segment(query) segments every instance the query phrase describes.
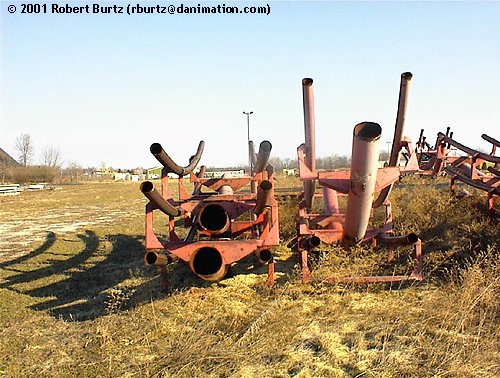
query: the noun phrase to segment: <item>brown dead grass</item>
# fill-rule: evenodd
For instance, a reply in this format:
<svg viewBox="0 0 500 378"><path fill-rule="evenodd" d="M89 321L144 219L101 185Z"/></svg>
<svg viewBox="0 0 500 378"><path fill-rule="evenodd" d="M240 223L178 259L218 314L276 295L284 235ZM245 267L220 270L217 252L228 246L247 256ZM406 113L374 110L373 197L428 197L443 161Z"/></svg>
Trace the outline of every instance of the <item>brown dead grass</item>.
<svg viewBox="0 0 500 378"><path fill-rule="evenodd" d="M458 201L449 196L445 181L406 179L392 194L397 232L419 232L426 255L426 281L420 284L384 286L301 284L295 254L284 245L276 250L278 283L272 290L264 287L266 267L255 267L251 258L235 266L233 276L215 284L208 284L193 277L184 265L173 265L169 269L173 291L169 296L159 292L157 272L143 265L143 207L146 202L135 185L120 183L79 185L56 192L27 193L1 201L0 215L4 228L18 221L27 229L43 226L28 244L11 244L9 253L0 257L0 376L13 377L37 376L188 377L490 377L500 376L500 291L498 253L500 226L484 217L484 197L475 191L472 198ZM346 251L338 247L321 247L314 271L320 277L380 272L386 254L361 247ZM283 240L293 239L295 200L283 199L280 209ZM405 273L411 266L411 260L402 259L395 269ZM115 217L113 221L99 222L99 216ZM397 256L406 256L409 250L396 250Z"/></svg>

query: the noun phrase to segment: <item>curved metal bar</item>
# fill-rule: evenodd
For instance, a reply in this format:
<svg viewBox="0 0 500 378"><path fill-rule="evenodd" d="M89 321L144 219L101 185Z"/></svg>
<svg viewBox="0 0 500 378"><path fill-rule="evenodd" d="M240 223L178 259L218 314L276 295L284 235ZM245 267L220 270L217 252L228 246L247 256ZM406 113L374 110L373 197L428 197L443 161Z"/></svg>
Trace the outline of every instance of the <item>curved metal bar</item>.
<svg viewBox="0 0 500 378"><path fill-rule="evenodd" d="M391 153L388 166L391 167L396 167L399 163L401 152L401 143L404 133L404 129L406 117L406 112L412 76L411 72L406 72L401 75L400 89L397 114ZM382 190L375 201L373 203L372 207L377 208L381 206L389 196L393 186L392 184ZM421 138L423 135L423 129L421 132Z"/></svg>
<svg viewBox="0 0 500 378"><path fill-rule="evenodd" d="M384 234L379 234L376 236L376 240L381 243L385 245L403 245L416 244L419 239L418 234L417 236L414 232L409 234L400 236L396 236Z"/></svg>
<svg viewBox="0 0 500 378"><path fill-rule="evenodd" d="M497 146L498 147L500 147L500 141L497 140L485 134L482 134L482 138L492 144L492 150L490 154L493 155L495 155Z"/></svg>
<svg viewBox="0 0 500 378"><path fill-rule="evenodd" d="M171 172L172 172L180 176L183 176L192 172L197 165L200 159L203 152L204 146L204 141L200 141L196 154L191 157L189 163L186 167L182 167L175 163L165 151L159 143L153 143L150 148L151 152L160 163Z"/></svg>
<svg viewBox="0 0 500 378"><path fill-rule="evenodd" d="M255 165L254 166L254 173L261 173L265 168L269 159L272 147L272 145L269 141L265 140L260 143L259 150Z"/></svg>
<svg viewBox="0 0 500 378"><path fill-rule="evenodd" d="M456 141L451 138L440 132L439 131L438 138L442 141L446 142L458 149L472 156L476 156L484 160L494 163L500 163L500 157L491 155L484 153L478 151L470 148Z"/></svg>
<svg viewBox="0 0 500 378"><path fill-rule="evenodd" d="M481 181L474 180L468 177L464 176L462 172L458 169L451 166L445 167L445 172L451 176L469 185L492 194L500 195L500 187L492 187L486 184Z"/></svg>
<svg viewBox="0 0 500 378"><path fill-rule="evenodd" d="M161 210L161 211L170 216L179 216L181 213L181 209L175 207L166 201L161 195L154 187L153 183L149 181L145 181L140 185L140 189L143 194Z"/></svg>
<svg viewBox="0 0 500 378"><path fill-rule="evenodd" d="M192 194L193 196L198 195L200 194L202 185L200 182L196 182L194 185L194 186ZM200 171L196 174L197 178L203 178L206 172L206 166L204 165L200 167Z"/></svg>
<svg viewBox="0 0 500 378"><path fill-rule="evenodd" d="M498 147L500 147L500 141L497 140L485 134L482 134L482 138L492 144Z"/></svg>

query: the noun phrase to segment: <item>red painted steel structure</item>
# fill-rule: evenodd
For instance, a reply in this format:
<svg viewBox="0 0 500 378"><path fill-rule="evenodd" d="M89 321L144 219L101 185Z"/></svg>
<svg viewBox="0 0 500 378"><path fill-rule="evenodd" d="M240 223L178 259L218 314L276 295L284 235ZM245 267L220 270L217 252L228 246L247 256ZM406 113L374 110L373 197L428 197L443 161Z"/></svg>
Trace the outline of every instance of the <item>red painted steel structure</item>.
<svg viewBox="0 0 500 378"><path fill-rule="evenodd" d="M165 265L176 260L184 261L195 275L207 281L216 281L222 279L231 265L249 255L255 254L260 261L268 265L268 275L267 284L271 285L274 280L274 262L270 248L279 244L278 204L274 197L273 179L274 175L273 168L267 163L272 145L267 141L263 141L255 160L255 172L252 177L228 178L203 178L204 166L196 176L193 171L201 157L204 143L200 142L198 150L187 167L180 167L168 156L160 145L155 143L151 147L151 152L164 165L161 181L161 194L155 190L153 184L148 181L141 183L141 190L150 201L146 206L145 224L146 228L146 250L145 261L149 264L162 267L162 284L166 290L167 285ZM156 209L168 215L168 238L165 240L157 236L153 227L153 214ZM177 174L178 199L172 199L168 186L170 172ZM194 189L191 195L186 192L184 175L189 175L190 182L194 183ZM182 239L176 219L183 218L183 228L188 230L186 236ZM246 185L258 188L256 193L237 192ZM210 189L205 193L201 188Z"/></svg>
<svg viewBox="0 0 500 378"><path fill-rule="evenodd" d="M438 133L435 145L432 148L423 136L424 130L421 130L419 140L417 144L416 153L418 157L420 169L419 174L423 175L434 176L445 174L451 178L450 189L455 195L456 185L456 181L460 181L468 185L486 192L488 213L489 216L498 216L499 212L495 209L494 205L495 200L500 194L500 170L496 167L500 167L500 156L496 156L496 150L500 145L500 141L483 133L482 138L486 141L491 144L491 152L487 153L481 152L466 146L453 139L453 134L448 126L446 133ZM453 152L455 156L451 154Z"/></svg>
<svg viewBox="0 0 500 378"><path fill-rule="evenodd" d="M304 104L305 143L298 147L299 176L305 185L299 205L298 238L298 247L302 268L302 282L314 280L308 263L308 252L321 243L330 244L340 242L347 247L352 245L371 241L373 245L391 246L400 245L414 245L415 263L413 271L409 275L331 278L325 281L334 283L341 282L375 283L398 282L409 280L423 281L422 265L421 240L414 234L399 236L392 236L392 221L391 204L388 198L392 185L404 174L419 172L418 160L410 140L403 135L403 131L410 73L404 73L401 77L400 97L398 104L398 112L389 167L376 169L378 157L378 146L381 130L379 124L368 122L359 123L354 129L352 164L351 169L328 172L320 172L315 170L315 145L313 90L313 79L302 80ZM386 217L384 225L376 229L368 229L368 220L373 212L373 208L384 204ZM321 195L314 190L317 183L323 187L323 210L321 214L313 212L314 198ZM339 214L338 195L348 195L347 214ZM406 166L399 166L399 156L402 152L407 159Z"/></svg>

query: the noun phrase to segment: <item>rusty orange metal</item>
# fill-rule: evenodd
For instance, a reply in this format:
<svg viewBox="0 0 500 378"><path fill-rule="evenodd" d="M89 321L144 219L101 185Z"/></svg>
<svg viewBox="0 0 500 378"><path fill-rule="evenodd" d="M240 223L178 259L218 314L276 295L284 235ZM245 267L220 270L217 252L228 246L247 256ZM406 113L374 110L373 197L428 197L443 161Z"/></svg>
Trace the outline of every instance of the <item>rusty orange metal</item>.
<svg viewBox="0 0 500 378"><path fill-rule="evenodd" d="M329 244L341 243L346 247L360 243L390 247L403 244L414 245L415 267L409 275L376 276L372 277L348 277L330 278L325 281L333 283L347 282L370 283L399 282L407 280L423 280L421 242L415 234L396 236L392 235L392 219L391 204L388 198L393 184L400 179L402 174L416 173L420 171L418 156L410 139L404 136L404 124L411 73L402 73L397 117L393 144L389 166L377 169L378 153L378 143L382 129L377 123L364 122L355 126L353 134L353 149L351 169L322 172L317 171L315 167L315 136L313 79L302 80L303 92L305 142L297 148L299 177L305 186L300 196L297 230L297 246L302 269L302 281L307 282L315 279L309 268L308 252L322 243ZM382 226L374 229L368 229L369 219L373 214L373 208L385 206L385 221ZM314 198L323 196L323 209L319 214L312 211ZM345 214L340 213L338 197L342 195L348 195L347 210ZM400 154L406 158L406 164L399 165ZM322 193L315 193L316 184L322 185Z"/></svg>
<svg viewBox="0 0 500 378"><path fill-rule="evenodd" d="M419 174L435 177L436 176L445 174L450 177L450 191L455 194L456 187L456 182L459 181L480 190L486 192L488 215L492 217L498 216L499 212L494 206L495 200L500 194L500 171L494 167L500 166L500 156L496 156L496 149L500 145L500 141L483 133L482 138L486 141L491 144L491 152L487 153L473 149L453 139L453 134L448 126L445 133L438 133L435 145L431 147L424 136L424 130L421 130L419 140L416 147L420 168Z"/></svg>
<svg viewBox="0 0 500 378"><path fill-rule="evenodd" d="M204 144L201 142L189 165L185 167L178 166L166 153L158 143L151 145L151 152L164 166L161 179L161 193L155 189L151 182L144 182L140 189L149 200L145 212L145 241L147 252L145 256L146 263L162 267L161 274L162 282L166 280L164 266L176 259L186 263L194 274L207 281L217 281L223 278L231 265L252 254L268 265L268 277L265 284L271 285L274 280L274 262L270 248L279 245L279 233L278 204L274 197L273 183L274 173L268 162L272 144L264 140L256 158L256 172L252 177L207 179L203 177L204 166L198 174L194 174L195 165L200 159ZM168 215L168 238L158 237L153 227L153 213L158 209ZM178 198L174 199L168 191L169 177L170 172L177 174ZM187 173L195 188L190 196L186 191L184 177ZM238 191L253 182L258 185L257 193ZM181 229L188 229L187 235L183 239ZM182 217L182 227L175 221ZM210 189L204 193L203 188ZM169 286L162 283L163 287Z"/></svg>

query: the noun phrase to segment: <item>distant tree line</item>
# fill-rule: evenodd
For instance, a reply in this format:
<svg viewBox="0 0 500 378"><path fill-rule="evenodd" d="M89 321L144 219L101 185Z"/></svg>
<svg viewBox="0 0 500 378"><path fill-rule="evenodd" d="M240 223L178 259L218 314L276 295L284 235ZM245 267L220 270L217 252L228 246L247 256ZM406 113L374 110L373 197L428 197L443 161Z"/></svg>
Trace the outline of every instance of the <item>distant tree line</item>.
<svg viewBox="0 0 500 378"><path fill-rule="evenodd" d="M344 168L349 168L351 163L351 158L345 155L334 154L326 157L316 157L316 168L320 170L328 170ZM273 168L278 172L284 169L298 169L298 163L297 159L284 158L284 159L277 157L271 157L269 161Z"/></svg>
<svg viewBox="0 0 500 378"><path fill-rule="evenodd" d="M35 153L35 149L33 140L30 134L21 134L16 139L14 147L17 153L17 160L19 164L16 164L5 157L0 160L0 171L2 182L30 183L37 182L46 182L51 183L61 176L64 170L62 168L63 161L61 151L52 146L46 146L41 152L41 159L38 165L33 164Z"/></svg>

